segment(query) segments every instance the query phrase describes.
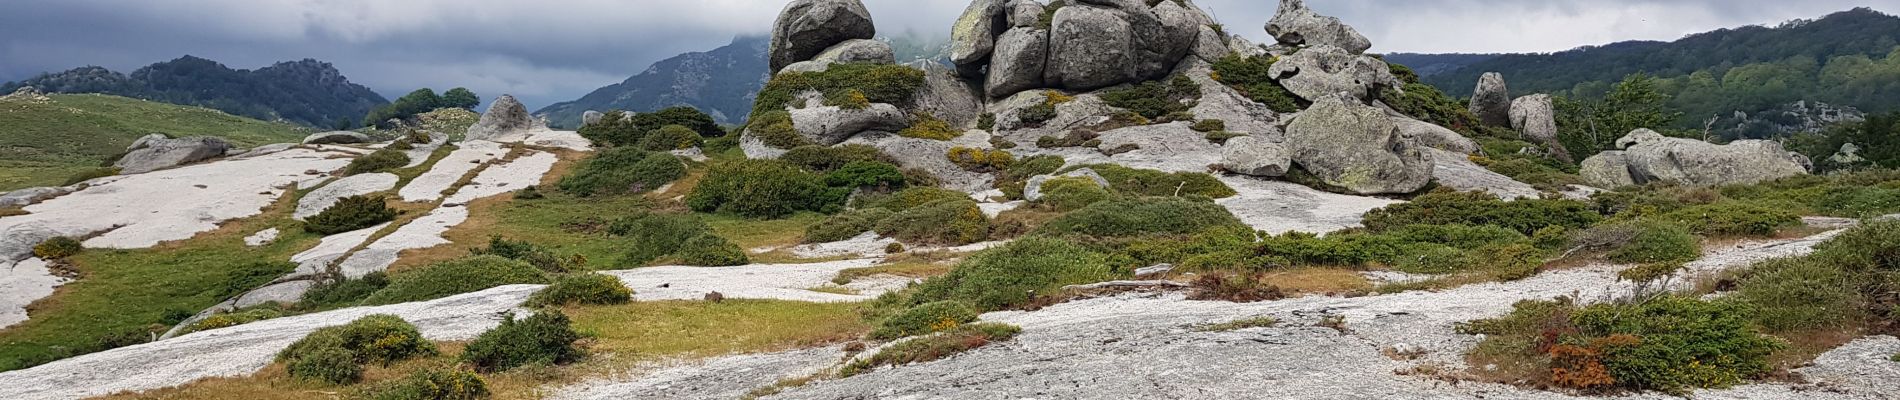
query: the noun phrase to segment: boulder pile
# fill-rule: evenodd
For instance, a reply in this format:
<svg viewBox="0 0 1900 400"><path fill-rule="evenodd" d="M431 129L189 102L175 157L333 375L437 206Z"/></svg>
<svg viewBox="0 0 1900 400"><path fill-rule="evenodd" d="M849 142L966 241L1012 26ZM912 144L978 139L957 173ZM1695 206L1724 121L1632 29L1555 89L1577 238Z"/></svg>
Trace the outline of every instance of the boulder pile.
<svg viewBox="0 0 1900 400"><path fill-rule="evenodd" d="M1722 146L1692 139L1667 137L1650 129L1638 129L1617 140L1616 145L1622 151L1606 151L1582 161L1580 174L1593 185L1610 188L1659 182L1693 186L1716 186L1755 183L1809 173L1803 162L1804 157L1786 150L1778 142L1763 140L1739 140Z"/></svg>

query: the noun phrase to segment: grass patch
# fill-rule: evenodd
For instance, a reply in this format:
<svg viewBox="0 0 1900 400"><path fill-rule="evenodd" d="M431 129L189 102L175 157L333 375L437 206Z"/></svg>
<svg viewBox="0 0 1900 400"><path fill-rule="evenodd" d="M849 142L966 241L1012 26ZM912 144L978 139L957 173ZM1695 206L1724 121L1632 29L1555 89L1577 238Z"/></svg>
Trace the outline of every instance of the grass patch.
<svg viewBox="0 0 1900 400"><path fill-rule="evenodd" d="M474 256L458 260L450 261L392 275L388 286L376 292L362 302L366 305L381 305L430 300L512 284L543 284L548 282L542 271L525 262L494 256Z"/></svg>
<svg viewBox="0 0 1900 400"><path fill-rule="evenodd" d="M908 340L886 348L871 357L852 362L841 369L838 375L846 377L866 372L881 366L898 366L915 363L927 362L945 358L984 346L994 342L1007 340L1020 333L1021 329L1015 326L997 323L980 323L963 325L937 335Z"/></svg>
<svg viewBox="0 0 1900 400"><path fill-rule="evenodd" d="M867 333L871 328L859 317L857 304L815 303L761 300L728 300L717 303L693 301L649 301L602 307L570 307L565 309L574 322L575 329L593 340L589 350L599 353L613 353L636 360L647 360L668 357L710 356L744 352L755 353L810 347L853 340Z"/></svg>
<svg viewBox="0 0 1900 400"><path fill-rule="evenodd" d="M174 105L115 96L86 94L81 95L51 94L52 102L0 101L0 161L0 188L0 192L35 186L54 186L119 154L134 140L145 135L156 133L177 137L196 136L220 137L239 147L252 147L265 144L298 142L311 131L288 124L268 122L236 116L205 108Z"/></svg>

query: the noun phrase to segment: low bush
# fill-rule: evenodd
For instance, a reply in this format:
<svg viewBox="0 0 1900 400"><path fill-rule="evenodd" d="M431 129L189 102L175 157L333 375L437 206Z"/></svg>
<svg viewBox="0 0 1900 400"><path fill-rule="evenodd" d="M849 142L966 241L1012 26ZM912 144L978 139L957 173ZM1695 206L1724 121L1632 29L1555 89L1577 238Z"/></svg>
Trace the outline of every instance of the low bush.
<svg viewBox="0 0 1900 400"><path fill-rule="evenodd" d="M695 211L706 212L728 213L750 218L778 218L800 211L827 211L840 206L848 190L835 194L827 188L822 176L783 162L767 160L741 160L713 165L707 176L686 199L686 204Z"/></svg>
<svg viewBox="0 0 1900 400"><path fill-rule="evenodd" d="M36 245L32 249L32 254L36 257L45 260L59 260L74 256L84 251L84 247L80 241L69 237L61 236L56 236L45 240Z"/></svg>
<svg viewBox="0 0 1900 400"><path fill-rule="evenodd" d="M650 152L631 147L618 147L602 150L591 156L575 168L574 172L560 180L557 185L562 191L581 197L643 193L661 187L686 175L686 167L677 157L663 153Z"/></svg>
<svg viewBox="0 0 1900 400"><path fill-rule="evenodd" d="M962 261L946 275L926 280L909 299L912 305L947 300L961 301L983 311L1004 309L1028 303L1034 296L1053 295L1066 285L1107 281L1125 276L1126 272L1115 271L1108 267L1106 256L1063 240L1037 237L1021 238L1004 246L977 253Z"/></svg>
<svg viewBox="0 0 1900 400"><path fill-rule="evenodd" d="M1383 231L1413 225L1493 225L1512 229L1524 235L1530 235L1541 229L1552 226L1571 228L1582 228L1599 222L1603 218L1587 203L1568 200L1527 200L1505 201L1485 192L1434 192L1416 197L1413 201L1367 212L1363 220L1364 225L1371 231Z"/></svg>
<svg viewBox="0 0 1900 400"><path fill-rule="evenodd" d="M858 144L848 144L834 147L812 145L800 146L789 150L778 159L784 162L815 172L825 173L840 169L846 165L857 162L880 162L895 164L896 160L874 147Z"/></svg>
<svg viewBox="0 0 1900 400"><path fill-rule="evenodd" d="M1127 198L1098 202L1050 221L1036 230L1038 234L1056 235L1075 234L1099 237L1128 237L1163 234L1187 235L1219 230L1238 230L1251 231L1251 229L1223 207L1213 203L1179 198Z"/></svg>
<svg viewBox="0 0 1900 400"><path fill-rule="evenodd" d="M702 136L691 129L680 125L668 125L649 132L640 140L638 147L644 150L659 152L688 149L700 146L703 142Z"/></svg>
<svg viewBox="0 0 1900 400"><path fill-rule="evenodd" d="M1053 174L1062 168L1066 162L1063 157L1054 155L1039 155L1021 159L1014 163L1008 168L996 174L996 187L1001 190L1010 198L1023 199L1023 191L1027 180L1036 176Z"/></svg>
<svg viewBox="0 0 1900 400"><path fill-rule="evenodd" d="M881 235L894 238L905 243L918 244L959 245L980 242L988 236L991 222L974 201L965 199L939 201L901 211L879 222L873 229Z"/></svg>
<svg viewBox="0 0 1900 400"><path fill-rule="evenodd" d="M1213 79L1234 89L1250 99L1261 103L1276 112L1283 113L1299 112L1306 103L1282 86L1269 72L1272 65L1278 61L1276 57L1265 55L1246 57L1235 54L1215 61L1212 66L1213 71L1211 75Z"/></svg>
<svg viewBox="0 0 1900 400"><path fill-rule="evenodd" d="M542 271L527 263L495 256L474 256L466 258L444 262L400 273L389 278L390 284L364 300L364 305L381 305L430 300L512 284L546 284L547 280Z"/></svg>
<svg viewBox="0 0 1900 400"><path fill-rule="evenodd" d="M1208 133L1203 137L1207 140L1213 143L1225 145L1230 139L1247 136L1250 134L1224 131L1213 131Z"/></svg>
<svg viewBox="0 0 1900 400"><path fill-rule="evenodd" d="M1042 197L1037 200L1038 205L1057 211L1073 211L1111 198L1111 194L1104 188L1091 179L1083 177L1053 178L1044 182L1040 189Z"/></svg>
<svg viewBox="0 0 1900 400"><path fill-rule="evenodd" d="M1692 261L1700 256L1700 239L1684 228L1676 224L1653 222L1645 222L1636 224L1640 229L1628 242L1618 246L1607 255L1610 260L1621 263L1638 264L1680 262Z"/></svg>
<svg viewBox="0 0 1900 400"><path fill-rule="evenodd" d="M364 229L394 220L397 215L397 211L387 206L385 197L378 195L361 195L342 198L333 205L305 221L304 228L307 232L323 235L331 235Z"/></svg>
<svg viewBox="0 0 1900 400"><path fill-rule="evenodd" d="M865 63L832 64L825 72L793 72L777 74L757 94L752 115L754 120L761 115L769 112L783 110L792 103L799 92L816 91L823 94L830 103L841 104L846 97L861 98L863 103L887 103L902 106L909 105L914 94L924 84L924 73L920 70L900 65Z"/></svg>
<svg viewBox="0 0 1900 400"><path fill-rule="evenodd" d="M950 140L961 136L962 132L955 129L946 122L928 113L917 113L911 126L898 132L899 136L936 140Z"/></svg>
<svg viewBox="0 0 1900 400"><path fill-rule="evenodd" d="M873 230L878 223L892 216L896 212L881 208L865 208L845 212L831 216L817 224L811 226L806 229L803 243L824 243L835 242L849 239Z"/></svg>
<svg viewBox="0 0 1900 400"><path fill-rule="evenodd" d="M1286 297L1281 288L1264 282L1260 274L1209 273L1201 276L1191 283L1194 289L1187 297L1192 300L1224 301L1242 303L1279 300Z"/></svg>
<svg viewBox="0 0 1900 400"><path fill-rule="evenodd" d="M543 309L526 318L518 319L509 314L499 326L480 335L468 345L461 358L481 372L500 372L526 365L551 365L568 363L579 359L584 355L574 343L582 337L572 329L569 318L555 309Z"/></svg>
<svg viewBox="0 0 1900 400"><path fill-rule="evenodd" d="M1752 305L1758 322L1771 331L1784 332L1866 325L1883 332L1899 332L1900 298L1892 295L1894 287L1900 286L1900 221L1877 221L1849 230L1817 246L1813 253L1802 257L1772 260L1757 264L1740 278L1734 298Z"/></svg>
<svg viewBox="0 0 1900 400"><path fill-rule="evenodd" d="M744 132L768 147L787 150L815 144L797 132L788 111L782 110L776 110L757 114L749 122Z"/></svg>
<svg viewBox="0 0 1900 400"><path fill-rule="evenodd" d="M1209 133L1226 130L1227 126L1224 120L1214 119L1196 121L1191 127L1192 130L1204 133Z"/></svg>
<svg viewBox="0 0 1900 400"><path fill-rule="evenodd" d="M324 309L356 305L376 292L388 286L389 282L384 272L372 272L360 278L354 279L337 279L325 281L314 286L303 294L298 303L299 307L311 309Z"/></svg>
<svg viewBox="0 0 1900 400"><path fill-rule="evenodd" d="M1027 126L1036 127L1058 116L1057 106L1065 102L1073 101L1073 97L1065 95L1055 91L1045 91L1043 102L1019 110L1017 115L1020 123Z"/></svg>
<svg viewBox="0 0 1900 400"><path fill-rule="evenodd" d="M978 312L967 305L953 301L940 301L915 306L884 320L868 336L875 340L888 340L950 330L977 319Z"/></svg>
<svg viewBox="0 0 1900 400"><path fill-rule="evenodd" d="M540 190L538 185L531 185L519 190L515 191L512 198L516 200L538 200L546 197Z"/></svg>
<svg viewBox="0 0 1900 400"><path fill-rule="evenodd" d="M1380 99L1385 103L1401 113L1468 135L1474 135L1482 124L1463 102L1444 94L1435 87L1419 83L1406 83L1400 88L1386 88L1379 93Z"/></svg>
<svg viewBox="0 0 1900 400"><path fill-rule="evenodd" d="M712 267L746 265L749 261L744 251L736 245L717 235L707 232L693 237L682 243L675 255L681 259L686 265Z"/></svg>
<svg viewBox="0 0 1900 400"><path fill-rule="evenodd" d="M1802 225L1800 216L1783 207L1768 207L1750 203L1738 202L1719 202L1714 204L1683 208L1660 216L1661 219L1678 223L1695 233L1705 235L1750 236L1764 237L1772 236L1780 229Z"/></svg>
<svg viewBox="0 0 1900 400"><path fill-rule="evenodd" d="M1216 199L1234 196L1238 193L1214 177L1204 173L1193 173L1183 172L1169 173L1153 170L1130 168L1113 164L1097 164L1070 168L1065 168L1063 172L1086 168L1093 170L1110 183L1112 190L1118 193L1135 196L1203 196Z"/></svg>
<svg viewBox="0 0 1900 400"><path fill-rule="evenodd" d="M311 333L278 353L276 360L288 364L292 376L339 384L351 383L360 378L363 364L373 362L385 365L412 358L437 355L438 351L432 343L424 339L414 326L398 317L391 315L378 314L364 317L345 325L320 329Z"/></svg>
<svg viewBox="0 0 1900 400"><path fill-rule="evenodd" d="M632 241L621 263L627 266L639 266L675 253L684 245L685 241L710 231L705 223L690 215L678 214L650 214L617 220L608 227L608 232L613 235L629 237Z"/></svg>
<svg viewBox="0 0 1900 400"><path fill-rule="evenodd" d="M404 152L393 149L381 149L353 160L346 166L343 172L346 175L353 175L367 173L385 172L404 167L412 161Z"/></svg>
<svg viewBox="0 0 1900 400"><path fill-rule="evenodd" d="M574 304L597 305L623 304L631 301L632 291L617 278L608 275L588 273L559 276L548 287L534 294L525 305L532 307L538 307L550 305L570 305Z"/></svg>
<svg viewBox="0 0 1900 400"><path fill-rule="evenodd" d="M912 187L888 195L868 196L859 200L858 208L882 208L895 212L899 212L924 205L947 200L968 200L970 196L961 192L933 187Z"/></svg>
<svg viewBox="0 0 1900 400"><path fill-rule="evenodd" d="M693 107L685 106L675 106L648 113L637 113L631 116L631 121L640 126L649 130L662 128L668 126L680 126L697 133L701 136L710 138L724 136L727 132L717 124L715 119Z"/></svg>
<svg viewBox="0 0 1900 400"><path fill-rule="evenodd" d="M299 265L286 261L254 261L237 265L226 271L222 280L224 286L218 290L215 297L227 299L240 295L262 286L296 270Z"/></svg>
<svg viewBox="0 0 1900 400"><path fill-rule="evenodd" d="M882 192L902 189L908 185L908 179L902 170L896 166L888 163L876 161L855 161L825 175L825 181L828 186L832 187L856 189L861 188L867 188Z"/></svg>
<svg viewBox="0 0 1900 400"><path fill-rule="evenodd" d="M1011 153L1001 150L972 148L966 147L953 147L946 152L946 157L953 163L963 169L969 171L983 173L993 172L1006 169L1016 161Z"/></svg>
<svg viewBox="0 0 1900 400"><path fill-rule="evenodd" d="M186 333L217 329L246 324L253 322L277 318L284 316L285 312L273 303L250 309L215 314L204 318L180 331Z"/></svg>
<svg viewBox="0 0 1900 400"><path fill-rule="evenodd" d="M1200 85L1185 75L1175 75L1165 81L1150 81L1126 87L1102 91L1100 97L1107 105L1133 112L1146 119L1167 122L1164 117L1171 114L1187 112L1202 95Z"/></svg>
<svg viewBox="0 0 1900 400"><path fill-rule="evenodd" d="M866 372L881 366L893 366L937 360L984 346L990 343L1009 339L1020 333L1021 329L1015 326L997 323L979 323L962 325L938 335L918 338L898 343L883 349L873 356L853 362L843 367L838 374L842 376L850 376Z"/></svg>
<svg viewBox="0 0 1900 400"><path fill-rule="evenodd" d="M1562 387L1598 391L1609 389L1655 390L1684 395L1691 389L1727 387L1772 372L1768 356L1786 345L1756 332L1748 319L1749 307L1729 301L1710 302L1682 296L1664 296L1633 304L1600 304L1579 308L1567 300L1520 302L1511 315L1497 319L1476 321L1460 326L1461 333L1488 335L1478 351L1546 361L1548 365L1536 379Z"/></svg>
<svg viewBox="0 0 1900 400"><path fill-rule="evenodd" d="M416 372L398 381L378 386L367 391L368 395L363 397L374 400L474 400L488 397L490 393L484 380L475 372L459 369L428 369Z"/></svg>
<svg viewBox="0 0 1900 400"><path fill-rule="evenodd" d="M498 235L492 235L488 247L471 249L472 255L491 255L526 262L545 272L554 273L562 273L585 269L584 260L577 258L561 257L552 251L538 245L524 241L510 241Z"/></svg>

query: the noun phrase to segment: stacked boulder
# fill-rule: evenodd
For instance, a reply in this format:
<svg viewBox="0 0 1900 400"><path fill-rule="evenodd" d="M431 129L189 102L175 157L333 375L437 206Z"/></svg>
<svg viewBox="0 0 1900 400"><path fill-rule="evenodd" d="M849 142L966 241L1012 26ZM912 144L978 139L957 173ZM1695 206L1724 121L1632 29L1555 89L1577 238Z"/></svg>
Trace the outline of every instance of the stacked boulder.
<svg viewBox="0 0 1900 400"><path fill-rule="evenodd" d="M1027 90L1042 88L1084 91L1165 78L1190 54L1212 59L1228 54L1226 39L1214 27L1215 21L1190 1L1145 2L1140 0L1075 0L1046 6L1034 0L975 0L955 23L952 33L951 60L964 78L981 81L988 98L999 99Z"/></svg>
<svg viewBox="0 0 1900 400"><path fill-rule="evenodd" d="M1808 173L1803 156L1787 151L1777 142L1762 140L1742 140L1723 145L1718 145L1691 139L1667 137L1650 129L1638 129L1617 140L1616 145L1622 151L1606 151L1582 161L1580 174L1592 185L1611 188L1659 182L1693 186L1714 186L1756 183Z"/></svg>
<svg viewBox="0 0 1900 400"><path fill-rule="evenodd" d="M835 62L880 61L888 63L895 59L888 44L873 40L876 32L870 13L859 0L797 0L787 5L774 25L769 54L769 66L774 73L783 72L789 68L796 71L817 71Z"/></svg>

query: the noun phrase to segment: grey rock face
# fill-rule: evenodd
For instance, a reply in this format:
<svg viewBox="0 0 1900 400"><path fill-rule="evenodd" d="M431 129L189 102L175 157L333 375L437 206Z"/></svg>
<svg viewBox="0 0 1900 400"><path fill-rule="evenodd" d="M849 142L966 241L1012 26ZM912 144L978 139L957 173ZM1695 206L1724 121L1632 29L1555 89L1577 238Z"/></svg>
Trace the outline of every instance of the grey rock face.
<svg viewBox="0 0 1900 400"><path fill-rule="evenodd" d="M17 190L0 194L0 207L22 207L73 192L70 188L60 187L37 187Z"/></svg>
<svg viewBox="0 0 1900 400"><path fill-rule="evenodd" d="M1004 12L1003 0L974 0L952 25L950 48L950 61L960 66L979 64L988 59L994 47L996 36L1002 33L1008 26L1008 17Z"/></svg>
<svg viewBox="0 0 1900 400"><path fill-rule="evenodd" d="M833 46L851 39L874 39L876 31L870 14L859 0L798 0L786 5L774 25L768 60L771 71L778 71L796 62L809 60Z"/></svg>
<svg viewBox="0 0 1900 400"><path fill-rule="evenodd" d="M148 135L138 140L126 150L129 152L116 162L113 166L120 168L122 174L137 174L209 159L224 155L233 147L222 139L207 137L192 137L173 139L166 138L162 135Z"/></svg>
<svg viewBox="0 0 1900 400"><path fill-rule="evenodd" d="M1400 83L1390 71L1389 65L1376 58L1355 54L1331 45L1321 44L1282 58L1270 68L1269 73L1291 92L1300 97L1312 101L1339 93L1346 93L1363 102L1376 97L1381 87L1398 87Z"/></svg>
<svg viewBox="0 0 1900 400"><path fill-rule="evenodd" d="M1430 153L1434 166L1433 178L1442 186L1463 192L1482 191L1506 200L1541 198L1542 192L1530 185L1492 171L1471 161L1468 155L1427 147L1426 152Z"/></svg>
<svg viewBox="0 0 1900 400"><path fill-rule="evenodd" d="M834 45L810 60L814 61L832 63L867 63L890 64L895 63L894 51L889 44L879 40L853 39Z"/></svg>
<svg viewBox="0 0 1900 400"><path fill-rule="evenodd" d="M301 142L304 144L352 144L367 143L373 141L370 137L364 134L350 131L333 131L331 132L316 133L308 136Z"/></svg>
<svg viewBox="0 0 1900 400"><path fill-rule="evenodd" d="M985 86L985 91L991 98L1003 98L1025 90L1042 87L1044 83L1044 72L1048 57L1049 34L1046 30L1027 27L1010 29L997 40Z"/></svg>
<svg viewBox="0 0 1900 400"><path fill-rule="evenodd" d="M1398 127L1402 135L1414 138L1423 146L1454 152L1467 155L1477 153L1480 148L1476 142L1454 131L1437 125L1407 117L1393 117L1393 120Z"/></svg>
<svg viewBox="0 0 1900 400"><path fill-rule="evenodd" d="M1473 97L1470 103L1469 110L1485 124L1490 126L1507 127L1511 126L1511 110L1512 102L1502 75L1494 72L1489 72L1482 76L1475 89Z"/></svg>
<svg viewBox="0 0 1900 400"><path fill-rule="evenodd" d="M945 155L952 147L985 148L993 147L988 143L990 136L980 131L971 131L958 138L948 141L903 137L889 132L871 131L852 137L846 144L862 144L875 147L896 159L901 167L921 169L940 178L941 187L968 192L977 192L989 189L994 179L994 175L976 173L965 170L950 161Z"/></svg>
<svg viewBox="0 0 1900 400"><path fill-rule="evenodd" d="M1534 94L1513 99L1509 112L1512 128L1531 141L1546 147L1559 159L1568 161L1572 158L1557 136L1557 126L1552 98L1546 94Z"/></svg>
<svg viewBox="0 0 1900 400"><path fill-rule="evenodd" d="M1395 123L1380 110L1340 95L1320 99L1310 108L1294 116L1286 128L1287 143L1293 151L1293 161L1328 184L1343 187L1360 194L1410 193L1423 188L1432 178L1433 163L1415 139L1402 136Z"/></svg>
<svg viewBox="0 0 1900 400"><path fill-rule="evenodd" d="M1352 54L1362 54L1371 47L1370 41L1358 32L1335 17L1321 15L1306 7L1303 0L1281 0L1277 15L1268 22L1265 28L1268 33L1281 43L1291 46L1311 46L1328 45L1338 47Z"/></svg>
<svg viewBox="0 0 1900 400"><path fill-rule="evenodd" d="M502 95L493 102L487 112L483 114L477 123L471 126L466 133L465 138L471 140L490 140L515 133L526 132L534 126L534 119L520 102L510 95Z"/></svg>
<svg viewBox="0 0 1900 400"><path fill-rule="evenodd" d="M909 126L909 115L891 104L878 103L864 109L852 110L834 106L808 107L789 111L795 128L799 134L817 144L828 146L838 144L860 133L870 131L897 131Z"/></svg>
<svg viewBox="0 0 1900 400"><path fill-rule="evenodd" d="M927 113L948 123L955 128L962 129L973 127L977 119L983 112L983 102L979 90L975 85L960 78L955 71L938 64L932 63L922 66L925 73L925 83L914 97L915 111Z"/></svg>
<svg viewBox="0 0 1900 400"><path fill-rule="evenodd" d="M1268 177L1277 177L1285 175L1290 168L1292 154L1286 145L1269 141L1251 136L1244 136L1229 139L1224 147L1221 166L1229 171L1244 175Z"/></svg>
<svg viewBox="0 0 1900 400"><path fill-rule="evenodd" d="M1183 74L1201 86L1202 95L1200 100L1191 111L1197 118L1205 120L1220 120L1224 122L1227 131L1247 134L1276 141L1282 138L1281 129L1274 123L1280 119L1279 114L1265 106L1246 97L1230 87L1211 79L1211 66L1208 62L1200 60L1187 60L1177 73Z"/></svg>
<svg viewBox="0 0 1900 400"><path fill-rule="evenodd" d="M1579 173L1585 181L1596 187L1617 188L1636 185L1637 183L1631 172L1628 159L1623 151L1604 151L1581 162Z"/></svg>
<svg viewBox="0 0 1900 400"><path fill-rule="evenodd" d="M1204 61L1213 62L1232 53L1227 43L1227 38L1210 26L1203 25L1199 28L1192 54Z"/></svg>
<svg viewBox="0 0 1900 400"><path fill-rule="evenodd" d="M1639 128L1620 138L1615 142L1615 146L1620 149L1626 149L1642 144L1666 141L1667 137L1655 131L1645 128Z"/></svg>
<svg viewBox="0 0 1900 400"><path fill-rule="evenodd" d="M588 126L597 123L604 118L604 114L598 111L589 110L582 113L582 126Z"/></svg>
<svg viewBox="0 0 1900 400"><path fill-rule="evenodd" d="M1211 23L1211 19L1199 11L1174 1L1161 1L1150 8L1125 11L1136 29L1136 49L1138 54L1137 77L1143 80L1163 78L1177 66L1181 60L1194 50L1201 28Z"/></svg>
<svg viewBox="0 0 1900 400"><path fill-rule="evenodd" d="M1110 187L1110 183L1106 179L1090 168L1080 168L1080 169L1059 175L1039 175L1031 178L1026 182L1023 194L1025 200L1032 201L1036 201L1043 197L1042 187L1049 181L1056 178L1071 177L1076 177L1085 178L1095 183L1098 187L1106 188Z"/></svg>
<svg viewBox="0 0 1900 400"><path fill-rule="evenodd" d="M1047 86L1077 90L1092 90L1132 81L1135 76L1136 59L1134 53L1133 28L1120 11L1106 8L1073 5L1060 9L1054 16L1049 41L1049 60L1044 79Z"/></svg>
<svg viewBox="0 0 1900 400"><path fill-rule="evenodd" d="M1039 24L1040 16L1045 10L1046 6L1038 1L1032 0L1014 0L1009 2L1006 8L1009 23L1012 28L1029 27L1035 27Z"/></svg>

